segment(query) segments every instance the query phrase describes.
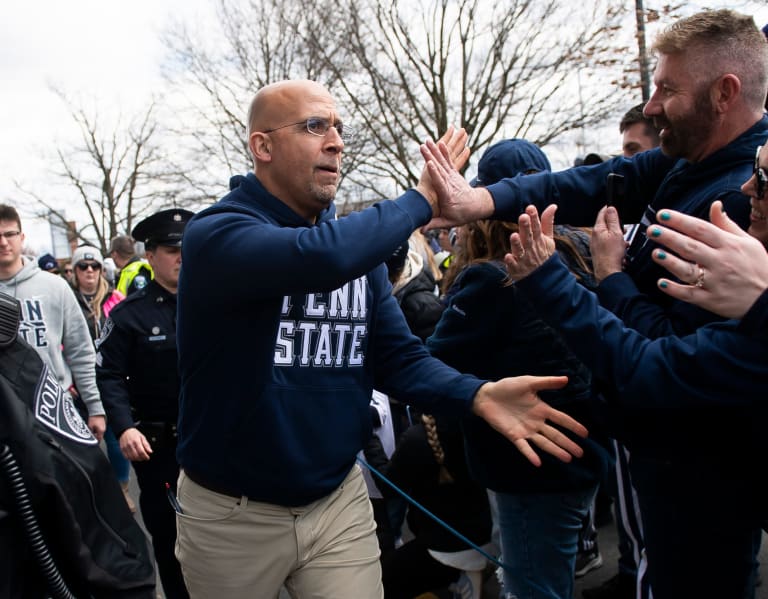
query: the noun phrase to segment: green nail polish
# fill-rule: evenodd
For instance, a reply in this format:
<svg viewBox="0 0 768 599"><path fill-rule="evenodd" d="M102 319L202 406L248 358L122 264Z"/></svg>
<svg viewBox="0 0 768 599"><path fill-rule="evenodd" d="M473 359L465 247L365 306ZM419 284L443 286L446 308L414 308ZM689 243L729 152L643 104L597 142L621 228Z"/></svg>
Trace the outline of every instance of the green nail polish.
<svg viewBox="0 0 768 599"><path fill-rule="evenodd" d="M663 280L661 281L660 281L659 285L662 289L666 289L668 286L668 285L667 281Z"/></svg>
<svg viewBox="0 0 768 599"><path fill-rule="evenodd" d="M664 221L666 221L670 220L671 216L668 212L664 211L660 214L660 219Z"/></svg>
<svg viewBox="0 0 768 599"><path fill-rule="evenodd" d="M662 260L666 259L667 256L665 252L663 251L658 251L657 256L658 259Z"/></svg>
<svg viewBox="0 0 768 599"><path fill-rule="evenodd" d="M651 235L654 237L659 237L661 234L661 229L660 229L657 227L652 227L651 230Z"/></svg>

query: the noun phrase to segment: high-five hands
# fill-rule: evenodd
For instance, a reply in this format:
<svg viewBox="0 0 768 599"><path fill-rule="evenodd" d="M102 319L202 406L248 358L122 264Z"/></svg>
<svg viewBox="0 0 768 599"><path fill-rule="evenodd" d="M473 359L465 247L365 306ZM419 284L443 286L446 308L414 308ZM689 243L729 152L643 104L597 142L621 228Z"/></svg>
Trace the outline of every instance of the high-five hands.
<svg viewBox="0 0 768 599"><path fill-rule="evenodd" d="M450 127L448 132L436 143L428 139L421 147L421 152L426 162L425 171L429 177L422 176L420 183L424 188L416 187L431 203L434 197L433 218L424 229L446 228L489 217L494 213L494 204L490 194L484 187L472 188L459 171L469 158L469 149L466 147L466 153L457 153L456 141L451 139L453 146L444 141L452 130Z"/></svg>
<svg viewBox="0 0 768 599"><path fill-rule="evenodd" d="M465 165L470 155L470 151L466 144L468 137L465 129L450 126L436 144L430 142L435 148L439 148L440 155L446 162L448 169L454 171L458 174L459 170ZM438 197L433 179L427 164L424 165L419 182L416 187L417 191L424 195L433 207L433 214L439 214Z"/></svg>

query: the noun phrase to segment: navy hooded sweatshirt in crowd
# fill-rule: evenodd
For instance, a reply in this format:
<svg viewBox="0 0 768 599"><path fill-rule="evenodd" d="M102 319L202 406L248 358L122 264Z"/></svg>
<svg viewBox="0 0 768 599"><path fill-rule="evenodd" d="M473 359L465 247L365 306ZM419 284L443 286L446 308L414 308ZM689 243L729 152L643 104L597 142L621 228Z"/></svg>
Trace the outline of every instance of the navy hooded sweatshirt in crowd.
<svg viewBox="0 0 768 599"><path fill-rule="evenodd" d="M181 381L178 458L183 469L216 487L231 490L255 500L287 506L305 505L327 495L342 482L371 435L369 404L373 387L428 411L466 413L483 380L461 374L429 356L422 343L411 334L392 292L383 263L416 229L430 220L432 211L423 196L412 190L397 198L335 220L332 205L312 225L264 189L254 174L232 178L230 193L213 206L197 214L186 226L179 286L177 335Z"/></svg>
<svg viewBox="0 0 768 599"><path fill-rule="evenodd" d="M749 221L749 201L739 188L751 177L756 147L765 143L768 132L768 115L761 119L726 145L697 163L668 158L658 149L637 154L630 159L619 157L594 166L575 168L556 173L545 173L505 180L488 188L494 199L498 217L515 218L532 201L540 210L553 202L558 204L556 220L573 225L592 225L599 209L605 204L606 177L611 171L624 175L626 201L621 212L625 223L641 222L643 230L637 234L627 253L627 264L624 270L606 277L596 289L600 304L615 314L629 327L652 339L693 334L703 325L722 319L707 311L667 295L657 289L657 279L670 276L666 270L651 259L651 252L659 245L645 235L644 227L654 222L657 211L665 207L708 220L711 203L719 199L729 216L745 229ZM726 452L710 446L700 447L701 432L741 426L751 417L737 408L707 405L693 412L689 408L691 398L697 397L698 391L683 384L663 395L664 401L623 401L627 384L620 384L615 394L608 385L606 397L622 397L622 402L609 401L604 410L610 421L613 434L632 450L637 463L640 457L665 461L673 454L686 461L700 462L702 452L711 452L707 459L726 463L746 450L740 445L731 443ZM639 354L631 360L637 376L648 376L648 371L640 367L643 356ZM714 375L721 380L716 389L728 391L728 375L721 376L715 365ZM604 346L584 352L592 357L603 354ZM535 295L532 300L538 305L543 299ZM575 352L588 366L593 364ZM597 382L606 380L594 373Z"/></svg>
<svg viewBox="0 0 768 599"><path fill-rule="evenodd" d="M570 169L555 173L543 173L503 180L487 187L496 205L496 217L515 221L531 202L541 211L551 203L557 203L556 222L578 226L593 226L598 211L606 204L606 178L609 173L623 174L626 200L620 211L624 224L641 223L640 229L628 251L625 270L605 278L596 290L602 304L634 328L653 338L672 334L684 335L717 318L712 314L695 306L674 299L658 290L656 280L669 274L651 259L651 251L659 246L645 235L645 227L654 222L656 211L666 208L708 220L712 201L720 200L729 217L746 229L749 222L749 201L739 188L751 176L756 147L765 143L768 132L768 115L763 117L729 143L697 163L669 158L658 148L637 154L631 158L618 157L597 165Z"/></svg>
<svg viewBox="0 0 768 599"><path fill-rule="evenodd" d="M553 256L529 276L515 283L519 290L535 301L540 316L559 331L572 350L591 370L595 379L601 383L610 405L616 406L631 424L616 436L631 452L630 469L638 489L655 489L665 486L663 476L680 468L698 480L704 494L711 485L729 485L734 495L743 497L744 515L753 507L765 516L766 480L763 474L765 459L765 423L768 418L766 391L768 387L768 292L763 294L741 321L732 320L711 323L686 336L671 335L652 339L632 329L610 312L600 306L595 295L578 285L557 256ZM676 502L676 495L664 494L664 501Z"/></svg>

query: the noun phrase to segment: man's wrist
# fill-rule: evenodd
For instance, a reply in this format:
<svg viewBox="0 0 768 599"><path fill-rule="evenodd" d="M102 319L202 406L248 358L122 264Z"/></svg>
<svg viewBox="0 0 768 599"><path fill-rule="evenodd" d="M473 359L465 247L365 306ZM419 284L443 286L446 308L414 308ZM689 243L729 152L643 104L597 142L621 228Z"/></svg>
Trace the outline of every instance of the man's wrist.
<svg viewBox="0 0 768 599"><path fill-rule="evenodd" d="M432 212L433 217L440 215L437 210L438 202L437 194L431 189L425 186L420 183L416 185L415 189L419 194L423 196L428 203Z"/></svg>
<svg viewBox="0 0 768 599"><path fill-rule="evenodd" d="M622 272L620 268L616 269L594 269L594 276L598 283L602 282L607 278L617 273Z"/></svg>

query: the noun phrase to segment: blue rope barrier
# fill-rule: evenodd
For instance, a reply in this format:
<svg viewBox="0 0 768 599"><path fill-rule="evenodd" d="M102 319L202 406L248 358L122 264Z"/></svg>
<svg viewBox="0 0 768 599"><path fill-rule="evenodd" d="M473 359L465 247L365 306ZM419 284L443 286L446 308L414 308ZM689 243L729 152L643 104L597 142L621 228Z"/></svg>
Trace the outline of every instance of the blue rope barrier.
<svg viewBox="0 0 768 599"><path fill-rule="evenodd" d="M398 487L384 475L375 468L359 457L356 460L389 486L411 504L420 510L437 523L442 526L470 547L481 554L492 563L506 570L510 568L494 557L445 522Z"/></svg>

